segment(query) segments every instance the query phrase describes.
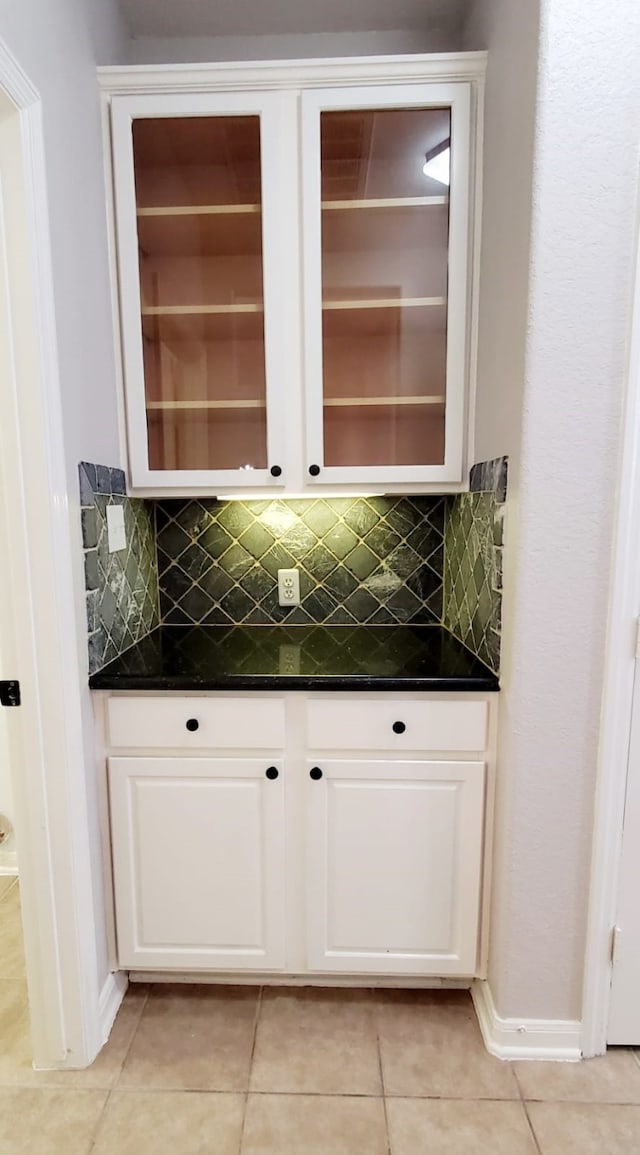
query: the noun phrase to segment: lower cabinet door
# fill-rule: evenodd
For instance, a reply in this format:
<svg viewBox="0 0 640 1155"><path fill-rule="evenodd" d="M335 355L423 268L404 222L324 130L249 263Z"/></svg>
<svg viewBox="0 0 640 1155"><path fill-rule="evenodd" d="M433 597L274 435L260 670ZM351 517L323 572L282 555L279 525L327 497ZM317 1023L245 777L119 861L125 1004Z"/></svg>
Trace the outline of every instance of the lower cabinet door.
<svg viewBox="0 0 640 1155"><path fill-rule="evenodd" d="M123 967L139 969L281 969L284 964L284 821L282 765L269 768L268 759L189 759L158 758L112 758L109 763L112 845L119 963Z"/></svg>
<svg viewBox="0 0 640 1155"><path fill-rule="evenodd" d="M343 972L473 976L477 963L483 836L485 765L478 762L322 761L308 763L308 965L311 970Z"/></svg>

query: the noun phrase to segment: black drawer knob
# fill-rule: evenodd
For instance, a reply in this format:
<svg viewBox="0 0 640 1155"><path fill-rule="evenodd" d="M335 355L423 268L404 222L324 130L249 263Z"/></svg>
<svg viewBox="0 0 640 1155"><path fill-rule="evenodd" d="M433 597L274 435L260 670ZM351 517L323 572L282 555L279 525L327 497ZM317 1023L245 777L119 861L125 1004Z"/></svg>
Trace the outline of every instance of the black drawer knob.
<svg viewBox="0 0 640 1155"><path fill-rule="evenodd" d="M282 468L278 465L274 465L270 468L270 472L273 477L280 477L282 473Z"/></svg>
<svg viewBox="0 0 640 1155"><path fill-rule="evenodd" d="M320 466L316 464L310 465L308 470L309 474L313 477L317 477L320 473Z"/></svg>
<svg viewBox="0 0 640 1155"><path fill-rule="evenodd" d="M191 718L186 721L186 727L188 731L193 732L197 731L199 728L199 722L196 718Z"/></svg>
<svg viewBox="0 0 640 1155"><path fill-rule="evenodd" d="M406 730L406 724L401 721L395 721L392 726L393 732L397 734L403 734Z"/></svg>
<svg viewBox="0 0 640 1155"><path fill-rule="evenodd" d="M310 771L310 778L315 781L319 780L323 777L323 773L320 767L313 767Z"/></svg>
<svg viewBox="0 0 640 1155"><path fill-rule="evenodd" d="M271 780L275 780L279 777L279 773L278 769L274 766L269 766L265 772L267 779Z"/></svg>

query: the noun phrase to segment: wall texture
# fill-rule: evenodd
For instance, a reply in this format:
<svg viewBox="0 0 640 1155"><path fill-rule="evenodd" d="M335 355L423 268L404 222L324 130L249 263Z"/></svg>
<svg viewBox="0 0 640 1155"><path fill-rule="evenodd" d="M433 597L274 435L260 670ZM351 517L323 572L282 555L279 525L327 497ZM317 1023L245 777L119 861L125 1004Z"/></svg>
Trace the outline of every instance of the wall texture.
<svg viewBox="0 0 640 1155"><path fill-rule="evenodd" d="M634 0L623 0L614 8L600 0L541 0L537 98L532 87L536 49L534 5L516 6L505 0L478 0L467 40L469 48L489 47L484 242L481 277L484 306L481 310L478 442L481 453L509 452L512 483L504 580L503 659L495 863L490 980L499 1015L579 1020L588 886L613 503L636 218L638 140L640 133L640 10ZM509 218L511 189L520 202L517 217ZM495 228L498 212L506 230L501 240ZM530 273L524 277L525 252L530 243ZM530 129L536 104L535 146ZM494 414L495 429L481 415Z"/></svg>

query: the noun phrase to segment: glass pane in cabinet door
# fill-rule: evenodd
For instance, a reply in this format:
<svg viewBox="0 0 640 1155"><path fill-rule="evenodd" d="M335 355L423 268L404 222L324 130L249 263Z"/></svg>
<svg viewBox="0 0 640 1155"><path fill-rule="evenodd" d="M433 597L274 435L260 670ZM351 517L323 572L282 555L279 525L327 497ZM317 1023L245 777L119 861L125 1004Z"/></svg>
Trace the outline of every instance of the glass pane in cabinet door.
<svg viewBox="0 0 640 1155"><path fill-rule="evenodd" d="M151 470L201 470L264 469L267 465L267 424L264 334L260 146L260 118L256 115L134 120L133 131L149 463Z"/></svg>
<svg viewBox="0 0 640 1155"><path fill-rule="evenodd" d="M327 111L321 114L324 461L326 466L416 466L444 463L447 323L447 284L449 209L448 165L451 125L449 108Z"/></svg>

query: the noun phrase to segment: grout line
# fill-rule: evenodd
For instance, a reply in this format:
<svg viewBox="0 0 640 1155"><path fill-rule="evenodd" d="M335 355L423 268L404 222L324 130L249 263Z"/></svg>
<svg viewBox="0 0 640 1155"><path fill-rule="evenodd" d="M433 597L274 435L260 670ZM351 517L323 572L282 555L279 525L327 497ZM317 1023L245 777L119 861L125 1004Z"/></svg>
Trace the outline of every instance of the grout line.
<svg viewBox="0 0 640 1155"><path fill-rule="evenodd" d="M387 1155L392 1155L391 1139L389 1125L387 1106L387 1097L385 1089L384 1076L381 1051L379 1026L378 1007L374 992L372 990L373 1008L376 1040L382 1097L386 1137Z"/></svg>
<svg viewBox="0 0 640 1155"><path fill-rule="evenodd" d="M542 1151L531 1119L529 1113L528 1106L526 1102L522 1099L522 1105L533 1140L538 1155L542 1155Z"/></svg>
<svg viewBox="0 0 640 1155"><path fill-rule="evenodd" d="M120 1066L115 1075L111 1089L119 1088L120 1079L139 1029L141 1021L149 1000L149 988L147 986L139 1013L127 1047Z"/></svg>
<svg viewBox="0 0 640 1155"><path fill-rule="evenodd" d="M249 1096L251 1085L251 1080L257 1037L258 1026L261 1014L264 986L259 987L254 1020L254 1025L248 1075L247 1088L244 1097L244 1104L242 1124L239 1138L238 1155L241 1155L244 1140Z"/></svg>
<svg viewBox="0 0 640 1155"><path fill-rule="evenodd" d="M101 1130L106 1112L111 1096L112 1092L110 1088L107 1092L101 1111L96 1123L90 1145L88 1149L88 1155L95 1151L97 1141Z"/></svg>

